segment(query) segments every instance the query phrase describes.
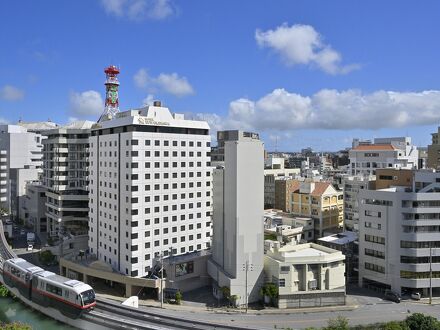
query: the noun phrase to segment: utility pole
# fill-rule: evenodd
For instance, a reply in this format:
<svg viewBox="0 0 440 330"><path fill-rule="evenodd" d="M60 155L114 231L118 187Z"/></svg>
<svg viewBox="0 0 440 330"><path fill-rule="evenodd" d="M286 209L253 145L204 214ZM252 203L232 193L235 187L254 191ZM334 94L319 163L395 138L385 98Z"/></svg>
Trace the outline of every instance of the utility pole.
<svg viewBox="0 0 440 330"><path fill-rule="evenodd" d="M431 306L432 302L432 241L430 241L430 292L429 303Z"/></svg>
<svg viewBox="0 0 440 330"><path fill-rule="evenodd" d="M245 311L247 314L248 310L248 272L253 270L253 265L248 263L250 262L247 259L244 265L243 264L243 269L245 272Z"/></svg>
<svg viewBox="0 0 440 330"><path fill-rule="evenodd" d="M161 271L160 269L161 275L160 285L161 295L161 308L163 308L164 293L163 292L163 254L161 251L160 256L160 263Z"/></svg>

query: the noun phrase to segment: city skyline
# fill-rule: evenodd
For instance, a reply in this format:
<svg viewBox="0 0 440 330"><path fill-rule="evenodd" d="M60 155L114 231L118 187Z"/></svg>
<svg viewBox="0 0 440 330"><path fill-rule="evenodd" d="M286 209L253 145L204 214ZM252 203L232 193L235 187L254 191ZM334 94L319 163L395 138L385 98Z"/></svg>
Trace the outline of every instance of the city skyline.
<svg viewBox="0 0 440 330"><path fill-rule="evenodd" d="M328 3L319 1L279 2L275 7L266 2L200 2L125 0L108 1L93 1L29 3L19 2L3 4L0 15L3 34L0 39L6 51L2 53L0 87L0 118L6 122L50 120L63 124L75 118L97 120L104 109L104 67L114 63L121 68L120 110L138 107L157 98L174 111L185 113L187 117L208 120L213 134L218 129L240 129L260 132L267 150L294 151L309 146L315 149L332 151L349 147L353 137L368 138L391 136L412 136L414 144L426 147L440 120L439 102L440 98L437 57L440 52L440 46L433 42L440 23L434 19L440 5L433 1L425 2L423 7L411 2L364 3L355 5L349 2Z"/></svg>

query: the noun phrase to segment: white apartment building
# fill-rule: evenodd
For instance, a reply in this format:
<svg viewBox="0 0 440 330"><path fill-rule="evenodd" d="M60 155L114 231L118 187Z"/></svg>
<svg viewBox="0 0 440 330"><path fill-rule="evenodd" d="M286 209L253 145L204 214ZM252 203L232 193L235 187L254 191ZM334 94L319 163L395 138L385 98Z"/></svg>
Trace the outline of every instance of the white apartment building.
<svg viewBox="0 0 440 330"><path fill-rule="evenodd" d="M91 253L120 273L136 277L148 276L160 255L166 256L171 252L174 256L209 248L211 243L212 181L210 162L210 144L209 125L203 121L185 120L183 115L170 113L169 109L156 102L154 106L117 113L113 118L105 117L93 128L90 140L90 166L89 199L90 203L89 248Z"/></svg>
<svg viewBox="0 0 440 330"><path fill-rule="evenodd" d="M371 175L363 176L365 175L359 175L355 176L343 176L342 181L344 196L344 230L358 232L359 230L359 206L358 195L360 190L365 189L369 189L370 186L375 179L375 176Z"/></svg>
<svg viewBox="0 0 440 330"><path fill-rule="evenodd" d="M47 230L50 237L57 238L67 234L85 237L88 233L88 223L89 219L88 214L88 196L89 144L88 140L93 122L89 121L77 121L61 127L44 132L46 139L43 140L44 166L43 183L47 190L46 194L47 198L46 204Z"/></svg>
<svg viewBox="0 0 440 330"><path fill-rule="evenodd" d="M417 169L418 165L418 151L416 146L412 145L410 137L397 137L395 138L375 138L373 144L364 143L362 144L353 143L354 147L349 151L350 165L350 174L355 175L374 175L377 168L393 168L397 169L401 168L408 169Z"/></svg>
<svg viewBox="0 0 440 330"><path fill-rule="evenodd" d="M216 168L213 175L214 179L213 237L212 258L208 262L208 272L214 282L213 287L214 296L220 296L219 288L226 287L230 289L230 294L238 296L237 304L241 305L259 300L259 290L262 283L264 244L263 212L264 194L263 172L264 168L264 151L263 144L260 140L258 134L240 131L224 131L219 133L223 139L224 164Z"/></svg>
<svg viewBox="0 0 440 330"><path fill-rule="evenodd" d="M434 295L440 295L440 173L424 171L416 171L414 178L413 187L394 187L378 190L360 190L359 197L361 201L360 208L359 231L359 285L364 286L372 286L384 289L391 289L399 294L403 291L419 292L428 297L430 277L430 247L432 255L432 283L434 290Z"/></svg>
<svg viewBox="0 0 440 330"><path fill-rule="evenodd" d="M7 209L11 212L13 218L16 219L19 213L19 196L24 195L26 183L29 181L39 180L42 172L42 138L41 134L35 132L31 132L25 127L18 125L0 125L0 206ZM41 123L33 123L36 127Z"/></svg>

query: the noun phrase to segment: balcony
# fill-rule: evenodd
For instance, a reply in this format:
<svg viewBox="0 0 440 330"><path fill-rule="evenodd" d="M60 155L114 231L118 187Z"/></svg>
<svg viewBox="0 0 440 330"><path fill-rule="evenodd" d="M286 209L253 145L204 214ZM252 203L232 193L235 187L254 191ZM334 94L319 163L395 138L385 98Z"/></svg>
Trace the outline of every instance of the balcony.
<svg viewBox="0 0 440 330"><path fill-rule="evenodd" d="M0 197L0 202L6 202L7 201L7 197Z"/></svg>
<svg viewBox="0 0 440 330"><path fill-rule="evenodd" d="M6 178L7 177L7 173L0 173L0 178Z"/></svg>
<svg viewBox="0 0 440 330"><path fill-rule="evenodd" d="M7 189L5 188L1 188L0 191L0 193L5 194L3 193L7 193Z"/></svg>
<svg viewBox="0 0 440 330"><path fill-rule="evenodd" d="M5 165L1 165L0 168L0 170L7 170L7 166Z"/></svg>
<svg viewBox="0 0 440 330"><path fill-rule="evenodd" d="M0 162L2 163L7 162L7 158L3 157L0 157Z"/></svg>
<svg viewBox="0 0 440 330"><path fill-rule="evenodd" d="M7 183L7 181L5 180L1 180L0 182L0 186L6 185Z"/></svg>
<svg viewBox="0 0 440 330"><path fill-rule="evenodd" d="M5 150L0 150L0 155L7 155L7 151Z"/></svg>

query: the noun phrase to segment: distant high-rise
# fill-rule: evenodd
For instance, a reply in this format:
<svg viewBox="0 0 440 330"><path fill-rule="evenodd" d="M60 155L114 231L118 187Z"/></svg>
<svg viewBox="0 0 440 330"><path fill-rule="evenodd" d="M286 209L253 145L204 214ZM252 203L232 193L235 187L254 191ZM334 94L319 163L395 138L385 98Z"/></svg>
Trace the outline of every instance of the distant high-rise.
<svg viewBox="0 0 440 330"><path fill-rule="evenodd" d="M373 144L369 143L361 143L355 140L353 144L354 146L349 152L350 163L349 174L354 175L375 175L376 169L385 168L393 168L397 169L401 168L408 169L417 169L418 165L418 152L417 147L412 144L410 137L396 137L394 138L375 138Z"/></svg>
<svg viewBox="0 0 440 330"><path fill-rule="evenodd" d="M213 235L212 258L208 263L208 271L214 282L214 294L219 295L219 288L226 286L230 289L230 294L239 297L238 304L246 304L246 292L250 302L258 300L263 270L264 239L263 218L264 192L264 151L263 144L259 139L258 134L239 131L223 131L218 134L221 138L219 148L222 152L224 163L214 170L214 184ZM246 291L246 274L248 287Z"/></svg>
<svg viewBox="0 0 440 330"><path fill-rule="evenodd" d="M42 137L40 130L42 126L46 127L50 126L49 123L20 123L17 125L0 125L0 206L11 212L13 218L18 218L19 200L19 196L24 195L25 183L29 181L39 180L42 173ZM27 128L26 125L31 125L33 130Z"/></svg>

